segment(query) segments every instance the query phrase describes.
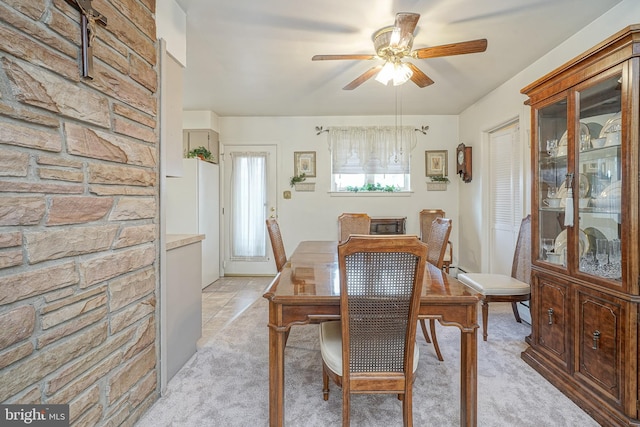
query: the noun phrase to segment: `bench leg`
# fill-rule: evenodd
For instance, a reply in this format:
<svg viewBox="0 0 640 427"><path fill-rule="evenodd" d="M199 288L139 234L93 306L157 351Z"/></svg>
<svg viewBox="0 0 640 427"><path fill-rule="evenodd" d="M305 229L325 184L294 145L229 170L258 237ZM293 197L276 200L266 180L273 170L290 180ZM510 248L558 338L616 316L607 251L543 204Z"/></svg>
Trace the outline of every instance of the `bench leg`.
<svg viewBox="0 0 640 427"><path fill-rule="evenodd" d="M516 302L512 302L512 308L515 318L518 323L522 323L521 318L518 311Z"/></svg>

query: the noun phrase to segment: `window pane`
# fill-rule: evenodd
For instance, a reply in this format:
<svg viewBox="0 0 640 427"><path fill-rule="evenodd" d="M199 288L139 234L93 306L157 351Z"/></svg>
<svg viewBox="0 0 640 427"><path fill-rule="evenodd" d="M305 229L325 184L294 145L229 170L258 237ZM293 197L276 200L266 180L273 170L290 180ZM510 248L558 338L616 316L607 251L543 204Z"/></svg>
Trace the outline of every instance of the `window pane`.
<svg viewBox="0 0 640 427"><path fill-rule="evenodd" d="M266 257L266 231L264 225L266 217L266 153L232 153L232 213L232 246L231 255L232 259L244 259L257 258L262 259Z"/></svg>

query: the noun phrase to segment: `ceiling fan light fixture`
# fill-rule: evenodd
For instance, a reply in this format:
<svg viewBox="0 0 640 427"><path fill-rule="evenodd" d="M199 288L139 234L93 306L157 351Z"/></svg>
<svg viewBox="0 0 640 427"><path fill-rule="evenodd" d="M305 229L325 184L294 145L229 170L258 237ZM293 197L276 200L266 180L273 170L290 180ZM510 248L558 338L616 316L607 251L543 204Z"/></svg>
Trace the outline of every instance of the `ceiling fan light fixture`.
<svg viewBox="0 0 640 427"><path fill-rule="evenodd" d="M399 57L400 58L409 54L413 45L413 34L409 33L403 35L401 28L391 26L387 26L380 29L375 32L372 37L376 54L383 59L387 59L391 56Z"/></svg>
<svg viewBox="0 0 640 427"><path fill-rule="evenodd" d="M393 82L394 86L402 85L408 81L412 77L413 73L410 67L405 63L399 63L395 64L393 77Z"/></svg>
<svg viewBox="0 0 640 427"><path fill-rule="evenodd" d="M385 85L392 81L395 86L401 85L410 80L421 89L433 84L433 80L411 62L403 63L403 59L425 59L484 52L487 47L487 39L480 39L421 48L413 50L414 34L421 14L409 12L401 12L396 14L395 24L381 28L372 34L375 54L348 54L326 55L314 55L311 60L378 60L382 62L364 72L342 89L351 91L372 78Z"/></svg>
<svg viewBox="0 0 640 427"><path fill-rule="evenodd" d="M383 85L387 85L389 81L394 78L395 71L395 67L393 63L388 60L384 65L380 72L376 76L375 80L383 84Z"/></svg>

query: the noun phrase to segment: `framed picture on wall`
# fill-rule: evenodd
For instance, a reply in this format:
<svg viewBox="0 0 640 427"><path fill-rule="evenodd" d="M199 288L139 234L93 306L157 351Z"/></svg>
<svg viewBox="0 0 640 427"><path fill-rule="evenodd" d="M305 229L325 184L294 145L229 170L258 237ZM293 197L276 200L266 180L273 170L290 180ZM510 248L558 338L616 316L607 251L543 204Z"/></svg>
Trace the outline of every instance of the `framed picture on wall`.
<svg viewBox="0 0 640 427"><path fill-rule="evenodd" d="M425 151L425 159L426 165L425 169L427 177L438 176L448 176L448 167L447 150L433 150L429 151Z"/></svg>
<svg viewBox="0 0 640 427"><path fill-rule="evenodd" d="M298 176L303 173L304 173L306 177L316 177L316 151L305 151L303 152L294 152L294 175Z"/></svg>

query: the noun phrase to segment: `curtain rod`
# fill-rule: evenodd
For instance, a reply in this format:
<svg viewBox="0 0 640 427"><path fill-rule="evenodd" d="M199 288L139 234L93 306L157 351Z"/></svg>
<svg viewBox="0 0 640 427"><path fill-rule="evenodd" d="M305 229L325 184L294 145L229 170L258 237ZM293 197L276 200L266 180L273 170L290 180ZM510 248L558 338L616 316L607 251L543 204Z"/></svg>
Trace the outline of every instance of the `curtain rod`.
<svg viewBox="0 0 640 427"><path fill-rule="evenodd" d="M414 131L419 132L420 132L424 135L426 135L427 131L429 130L429 126L425 126L421 126L421 128L415 128ZM316 135L320 135L320 134L325 132L329 132L329 129L324 129L323 126L317 126L315 127L316 133Z"/></svg>

